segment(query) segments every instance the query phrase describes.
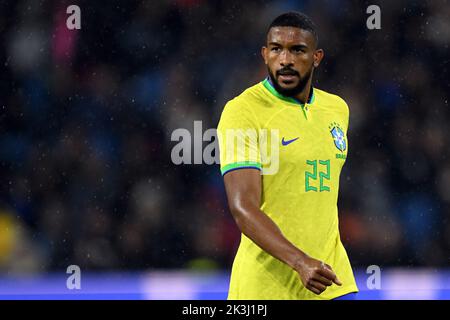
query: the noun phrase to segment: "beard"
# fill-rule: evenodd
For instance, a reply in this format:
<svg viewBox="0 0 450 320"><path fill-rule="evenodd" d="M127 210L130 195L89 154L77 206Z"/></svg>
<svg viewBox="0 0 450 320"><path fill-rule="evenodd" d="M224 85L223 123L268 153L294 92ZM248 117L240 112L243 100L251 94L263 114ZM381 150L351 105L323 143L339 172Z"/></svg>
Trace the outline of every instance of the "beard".
<svg viewBox="0 0 450 320"><path fill-rule="evenodd" d="M311 77L313 70L313 65L311 65L311 68L305 72L305 74L303 77L296 71L290 68L284 68L277 71L276 74L277 76L284 73L287 74L296 74L299 78L298 84L293 88L284 88L280 86L275 75L272 72L268 66L268 72L272 83L275 89L281 94L287 97L294 97L301 93L305 88L308 82Z"/></svg>

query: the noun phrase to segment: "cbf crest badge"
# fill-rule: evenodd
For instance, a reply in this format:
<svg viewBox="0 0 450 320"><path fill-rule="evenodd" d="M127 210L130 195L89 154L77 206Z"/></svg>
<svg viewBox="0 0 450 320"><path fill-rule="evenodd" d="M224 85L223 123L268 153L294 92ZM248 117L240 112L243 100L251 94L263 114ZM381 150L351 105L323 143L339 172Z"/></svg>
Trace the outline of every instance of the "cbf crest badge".
<svg viewBox="0 0 450 320"><path fill-rule="evenodd" d="M341 128L338 123L333 122L329 127L330 128L330 132L333 138L336 148L342 152L346 150L347 146L347 142L346 141L344 132Z"/></svg>

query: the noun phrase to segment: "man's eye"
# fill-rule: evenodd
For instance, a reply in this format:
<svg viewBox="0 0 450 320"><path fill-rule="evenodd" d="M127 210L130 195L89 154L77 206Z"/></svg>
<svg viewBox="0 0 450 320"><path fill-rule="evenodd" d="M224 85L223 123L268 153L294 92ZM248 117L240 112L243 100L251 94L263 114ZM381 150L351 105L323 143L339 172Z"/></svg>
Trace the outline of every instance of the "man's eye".
<svg viewBox="0 0 450 320"><path fill-rule="evenodd" d="M278 52L280 48L276 47L274 47L270 50L276 52L277 50Z"/></svg>

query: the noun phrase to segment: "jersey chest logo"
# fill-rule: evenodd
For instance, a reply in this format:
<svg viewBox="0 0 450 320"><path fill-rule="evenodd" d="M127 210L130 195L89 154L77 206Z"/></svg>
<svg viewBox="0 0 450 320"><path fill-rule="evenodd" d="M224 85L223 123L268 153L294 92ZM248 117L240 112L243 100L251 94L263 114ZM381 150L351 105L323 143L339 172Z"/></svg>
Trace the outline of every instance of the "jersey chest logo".
<svg viewBox="0 0 450 320"><path fill-rule="evenodd" d="M290 143L295 142L298 138L299 140L299 137L289 140L285 141L284 136L282 139L282 145L285 146L289 145Z"/></svg>
<svg viewBox="0 0 450 320"><path fill-rule="evenodd" d="M346 143L345 135L339 124L338 124L334 122L328 127L330 128L330 132L332 136L336 148L342 152L346 150L347 146L347 141Z"/></svg>

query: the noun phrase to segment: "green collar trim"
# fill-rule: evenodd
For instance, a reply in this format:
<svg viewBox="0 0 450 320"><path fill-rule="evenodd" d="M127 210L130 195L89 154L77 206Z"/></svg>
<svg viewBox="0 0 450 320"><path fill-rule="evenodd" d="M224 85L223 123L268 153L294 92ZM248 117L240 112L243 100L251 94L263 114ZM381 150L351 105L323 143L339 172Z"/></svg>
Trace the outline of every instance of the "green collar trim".
<svg viewBox="0 0 450 320"><path fill-rule="evenodd" d="M268 77L262 81L263 86L272 94L278 98L284 101L286 101L295 104L300 105L302 111L306 119L308 119L307 114L305 108L305 104L298 100L298 99L290 97L287 97L279 93L273 86L269 79L269 77ZM311 104L315 101L315 96L313 87L311 87L310 99L308 100L307 104Z"/></svg>
<svg viewBox="0 0 450 320"><path fill-rule="evenodd" d="M305 104L298 100L298 99L290 97L287 97L279 93L273 86L270 81L268 77L262 81L263 86L272 94L281 100L296 104L298 104L303 108ZM313 103L315 99L314 89L315 88L311 87L312 93L309 100L308 100L307 104L311 104Z"/></svg>

